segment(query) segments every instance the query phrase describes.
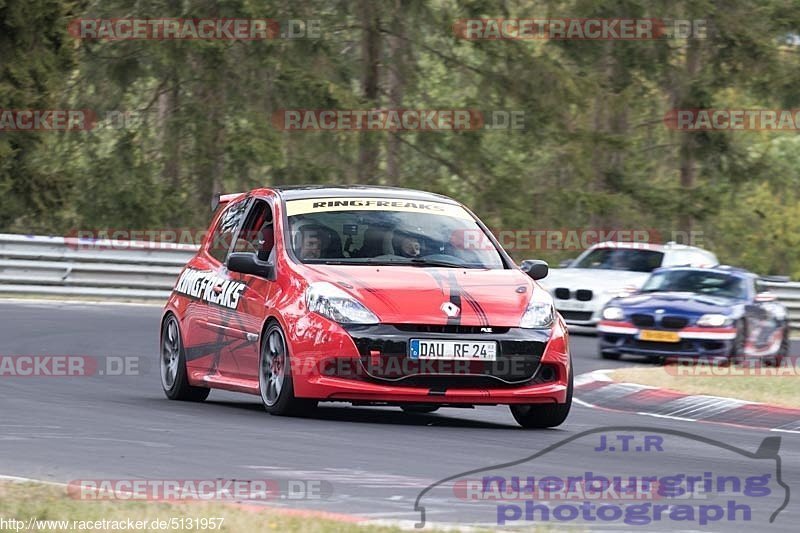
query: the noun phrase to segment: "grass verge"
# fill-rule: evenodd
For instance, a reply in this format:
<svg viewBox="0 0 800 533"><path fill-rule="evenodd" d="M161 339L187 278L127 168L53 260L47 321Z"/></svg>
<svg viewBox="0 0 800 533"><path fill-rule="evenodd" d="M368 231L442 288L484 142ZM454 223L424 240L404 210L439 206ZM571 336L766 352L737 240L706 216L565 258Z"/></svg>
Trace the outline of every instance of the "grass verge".
<svg viewBox="0 0 800 533"><path fill-rule="evenodd" d="M790 365L774 368L761 368L754 371L745 366L703 368L699 366L682 368L679 364L650 368L628 368L615 370L609 375L614 381L635 383L673 390L689 394L701 394L727 397L800 409L800 368Z"/></svg>
<svg viewBox="0 0 800 533"><path fill-rule="evenodd" d="M265 507L248 507L220 503L171 503L112 501L81 501L68 497L65 488L53 485L0 481L0 531L27 532L129 531L134 532L197 531L210 532L277 532L342 533L354 531L370 533L400 532L399 528L357 525L356 521L344 519L330 519L321 514L294 512ZM128 519L134 522L140 521L145 527L129 528ZM212 529L210 519L222 526ZM11 519L21 521L18 526L11 523ZM32 519L35 526L28 530Z"/></svg>

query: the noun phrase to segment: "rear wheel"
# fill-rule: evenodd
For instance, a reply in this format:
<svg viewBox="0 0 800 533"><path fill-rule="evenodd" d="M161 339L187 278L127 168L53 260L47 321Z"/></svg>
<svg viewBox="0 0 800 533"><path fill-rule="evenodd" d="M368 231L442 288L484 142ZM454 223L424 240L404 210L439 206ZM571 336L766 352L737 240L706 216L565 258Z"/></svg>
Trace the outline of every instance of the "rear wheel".
<svg viewBox="0 0 800 533"><path fill-rule="evenodd" d="M510 408L512 415L519 424L525 428L547 428L559 426L566 420L571 408L573 392L573 377L572 368L570 368L568 383L566 403L560 404L540 404L518 405L511 405Z"/></svg>
<svg viewBox="0 0 800 533"><path fill-rule="evenodd" d="M776 354L768 360L770 363L777 367L782 365L784 359L789 356L790 346L790 329L788 325L783 329L783 337L779 348Z"/></svg>
<svg viewBox="0 0 800 533"><path fill-rule="evenodd" d="M432 413L438 410L440 407L433 405L404 405L400 407L404 412L413 413Z"/></svg>
<svg viewBox="0 0 800 533"><path fill-rule="evenodd" d="M293 377L291 372L290 357L285 337L279 325L275 322L271 322L263 335L259 364L259 377L260 395L266 411L273 415L294 416L306 414L318 405L316 400L312 400L296 398L294 394Z"/></svg>
<svg viewBox="0 0 800 533"><path fill-rule="evenodd" d="M203 401L209 396L210 389L202 387L196 387L189 385L186 367L185 355L178 320L174 315L169 315L162 325L161 338L160 372L161 376L162 388L169 399L185 401Z"/></svg>

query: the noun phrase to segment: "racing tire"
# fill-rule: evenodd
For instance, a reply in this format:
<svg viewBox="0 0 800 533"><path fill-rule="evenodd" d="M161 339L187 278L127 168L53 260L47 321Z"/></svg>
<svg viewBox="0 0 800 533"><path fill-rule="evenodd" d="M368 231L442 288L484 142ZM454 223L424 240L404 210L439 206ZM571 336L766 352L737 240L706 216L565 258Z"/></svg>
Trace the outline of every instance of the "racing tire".
<svg viewBox="0 0 800 533"><path fill-rule="evenodd" d="M570 367L566 402L562 404L541 404L513 405L509 406L511 413L514 418L523 428L530 429L539 429L555 427L561 425L566 419L571 409L573 393L573 374L572 367Z"/></svg>
<svg viewBox="0 0 800 533"><path fill-rule="evenodd" d="M746 359L744 351L745 349L747 334L746 321L741 320L736 323L736 335L731 348L731 352L728 356L728 362L733 365L740 364Z"/></svg>
<svg viewBox="0 0 800 533"><path fill-rule="evenodd" d="M602 351L601 350L600 355L602 359L611 360L619 360L621 356L621 354L617 352Z"/></svg>
<svg viewBox="0 0 800 533"><path fill-rule="evenodd" d="M178 321L176 317L170 314L162 325L161 334L161 351L159 361L162 388L166 396L171 400L199 402L205 400L210 392L210 388L190 386L188 379L185 353Z"/></svg>
<svg viewBox="0 0 800 533"><path fill-rule="evenodd" d="M424 414L436 412L439 408L439 406L431 405L404 405L400 407L404 412L411 413L420 414Z"/></svg>
<svg viewBox="0 0 800 533"><path fill-rule="evenodd" d="M285 336L279 324L272 320L267 327L262 338L259 360L259 390L263 406L268 413L279 416L301 416L309 414L317 405L317 400L296 398L294 394L293 376L291 371L290 356Z"/></svg>
<svg viewBox="0 0 800 533"><path fill-rule="evenodd" d="M788 325L784 329L780 347L775 355L768 359L768 362L776 367L780 367L783 363L784 359L789 356L790 348L790 329Z"/></svg>

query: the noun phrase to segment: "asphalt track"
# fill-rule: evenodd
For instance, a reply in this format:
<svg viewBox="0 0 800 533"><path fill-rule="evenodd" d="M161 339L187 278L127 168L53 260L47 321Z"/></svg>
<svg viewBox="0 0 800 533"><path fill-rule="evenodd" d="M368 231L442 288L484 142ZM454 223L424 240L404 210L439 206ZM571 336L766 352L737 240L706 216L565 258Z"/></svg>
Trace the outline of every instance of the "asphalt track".
<svg viewBox="0 0 800 533"><path fill-rule="evenodd" d="M739 520L720 522L702 528L693 522L656 521L643 529L686 530L796 530L800 515L800 435L684 421L599 410L576 404L566 424L555 430L527 431L518 428L507 408L447 409L431 415L408 415L395 408L357 408L336 404L323 405L312 419L272 417L263 412L257 397L214 391L204 404L167 401L161 392L155 359L160 308L151 306L9 301L0 303L0 355L72 354L102 357L142 357L139 375L75 377L0 377L0 474L63 482L78 479L298 479L323 481L333 492L320 499L276 500L273 505L352 514L370 519L417 522L421 517L414 504L421 490L440 479L503 462L524 458L581 432L619 426L647 427L652 435L664 430L677 430L755 452L765 437L781 436L782 478L796 496L771 524L763 522L764 511L750 523ZM551 476L577 467L598 472L627 472L638 467L674 472L705 471L745 476L758 471L761 463L698 440L683 438L665 453L589 455L565 444L540 458L537 468ZM493 523L483 506L432 490L424 499L428 523ZM572 351L577 374L600 368L632 365L633 361L610 362L597 359L594 337L572 336ZM595 521L584 528L625 531L631 527L617 521ZM584 437L597 445L596 435Z"/></svg>

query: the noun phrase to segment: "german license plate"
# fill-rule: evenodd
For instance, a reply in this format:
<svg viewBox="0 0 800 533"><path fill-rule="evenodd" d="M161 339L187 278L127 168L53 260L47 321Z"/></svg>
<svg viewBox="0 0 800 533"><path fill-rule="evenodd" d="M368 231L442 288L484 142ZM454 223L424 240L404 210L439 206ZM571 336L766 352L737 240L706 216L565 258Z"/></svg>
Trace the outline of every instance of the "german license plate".
<svg viewBox="0 0 800 533"><path fill-rule="evenodd" d="M497 344L493 341L461 341L439 340L411 339L409 346L409 358L416 359L460 360L496 361L497 353Z"/></svg>
<svg viewBox="0 0 800 533"><path fill-rule="evenodd" d="M639 334L639 339L646 341L667 342L676 343L681 341L680 337L677 332L652 330L642 330Z"/></svg>

